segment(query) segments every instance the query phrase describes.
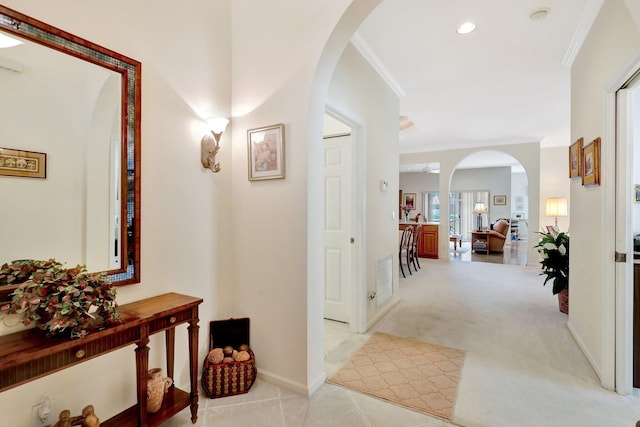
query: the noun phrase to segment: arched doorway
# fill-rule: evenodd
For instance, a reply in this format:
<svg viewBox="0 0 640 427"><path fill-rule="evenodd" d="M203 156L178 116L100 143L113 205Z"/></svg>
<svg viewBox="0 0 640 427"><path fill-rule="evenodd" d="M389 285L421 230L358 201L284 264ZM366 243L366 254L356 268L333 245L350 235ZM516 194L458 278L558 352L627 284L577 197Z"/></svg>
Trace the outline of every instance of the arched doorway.
<svg viewBox="0 0 640 427"><path fill-rule="evenodd" d="M515 157L497 150L482 150L470 154L458 162L450 177L450 227L456 235L460 236L463 243L463 254L458 259L455 255L452 259L473 260L522 265L527 263L527 252L526 247L530 231L528 225L529 209L528 178L525 168ZM478 228L489 229L500 220L506 221L509 225L505 232L491 235L497 242L496 247L501 246L502 252L474 251L473 234Z"/></svg>

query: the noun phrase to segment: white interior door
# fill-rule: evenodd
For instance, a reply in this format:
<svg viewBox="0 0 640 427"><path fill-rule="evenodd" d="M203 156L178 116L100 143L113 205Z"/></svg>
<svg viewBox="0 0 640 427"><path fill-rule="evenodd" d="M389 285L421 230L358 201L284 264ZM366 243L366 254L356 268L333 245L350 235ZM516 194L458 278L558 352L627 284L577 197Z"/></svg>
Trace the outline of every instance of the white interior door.
<svg viewBox="0 0 640 427"><path fill-rule="evenodd" d="M616 277L616 390L622 394L632 393L633 387L633 334L639 331L633 332L633 301L634 297L633 284L633 252L632 243L633 227L632 223L633 189L632 182L633 170L633 140L640 129L637 123L639 101L638 86L630 89L621 89L616 94L616 204L615 225ZM626 254L626 262L621 258L617 254Z"/></svg>
<svg viewBox="0 0 640 427"><path fill-rule="evenodd" d="M324 318L345 322L350 322L351 306L351 299L352 255L351 251L352 225L351 199L352 195L352 134L324 137L325 201L325 225L324 229L325 247L325 287Z"/></svg>

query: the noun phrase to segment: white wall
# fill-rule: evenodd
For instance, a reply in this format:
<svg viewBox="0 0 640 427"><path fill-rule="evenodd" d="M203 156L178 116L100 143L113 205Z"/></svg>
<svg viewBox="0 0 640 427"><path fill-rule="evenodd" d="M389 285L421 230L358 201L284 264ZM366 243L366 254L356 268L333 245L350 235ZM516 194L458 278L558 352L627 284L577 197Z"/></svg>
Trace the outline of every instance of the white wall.
<svg viewBox="0 0 640 427"><path fill-rule="evenodd" d="M579 179L572 180L570 184L571 215L570 290L570 327L606 387L613 387L615 362L613 355L615 332L613 318L614 297L612 293L614 282L613 254L612 246L614 235L611 223L604 223L605 212L612 218L615 173L613 169L615 154L614 140L609 138L612 133L611 122L607 122L607 94L616 90L614 83L621 78L623 73L631 72L631 60L637 60L637 53L640 48L640 39L636 26L622 0L608 0L604 4L572 67L571 107L572 113L571 134L572 142L583 136L585 145L597 137L602 137L602 184L598 187L584 187Z"/></svg>
<svg viewBox="0 0 640 427"><path fill-rule="evenodd" d="M365 273L366 277L366 294L376 290L375 275L377 260L390 255L394 256L393 298L379 308L375 301L367 299L366 322L369 326L378 315L397 299L398 291L398 281L397 220L393 220L392 213L397 210L398 179L398 129L399 99L353 46L348 45L336 68L327 96L327 105L333 110L339 112L356 122L362 123L360 134L363 144L366 173L363 177L364 193L358 196L364 201L365 221L356 221L365 223L364 240L360 244L366 247ZM382 178L389 183L389 190L380 192L379 182Z"/></svg>
<svg viewBox="0 0 640 427"><path fill-rule="evenodd" d="M167 8L150 1L132 2L121 0L99 3L89 3L77 0L62 0L55 2L36 0L27 3L17 0L5 0L4 5L138 60L142 62L142 200L141 284L119 288L117 298L120 304L167 292L173 291L204 298L204 302L200 307L199 360L203 360L208 346L208 321L231 316L232 268L230 258L233 246L230 223L233 219L231 203L231 129L222 137L219 157L223 170L215 175L200 166L200 140L205 132L204 117L215 115L230 116L231 77L230 0L197 0L188 4ZM75 415L88 403L94 404L100 419L107 419L135 402L135 354L132 346L1 393L0 404L4 425L31 426L31 407L46 392L55 398L55 412L68 407ZM181 328L177 333L175 382L184 389L188 383L185 328ZM164 366L164 337L160 334L151 340L150 367Z"/></svg>
<svg viewBox="0 0 640 427"><path fill-rule="evenodd" d="M540 210L541 226L553 225L555 221L555 217L546 217L546 199L550 197L556 197L567 198L568 204L569 216L565 217L558 217L558 226L561 231L569 231L570 217L571 213L570 184L568 165L568 147L550 147L548 148L542 148L540 155L541 159L540 190ZM578 181L581 179L577 178L574 180Z"/></svg>

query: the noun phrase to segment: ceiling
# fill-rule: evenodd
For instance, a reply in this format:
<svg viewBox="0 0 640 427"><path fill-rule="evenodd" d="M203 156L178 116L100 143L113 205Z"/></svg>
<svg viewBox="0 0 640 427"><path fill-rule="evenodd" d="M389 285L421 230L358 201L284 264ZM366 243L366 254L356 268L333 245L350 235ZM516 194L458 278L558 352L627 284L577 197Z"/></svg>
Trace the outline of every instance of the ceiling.
<svg viewBox="0 0 640 427"><path fill-rule="evenodd" d="M361 26L352 40L354 44L400 96L400 116L407 116L415 125L400 132L400 153L407 153L541 141L542 146L568 146L570 139L570 69L563 63L587 0L544 1L540 0L385 0L375 9ZM457 34L456 29L461 23L471 20L478 26L474 32L464 35ZM529 15L539 8L549 8L545 19L532 20Z"/></svg>

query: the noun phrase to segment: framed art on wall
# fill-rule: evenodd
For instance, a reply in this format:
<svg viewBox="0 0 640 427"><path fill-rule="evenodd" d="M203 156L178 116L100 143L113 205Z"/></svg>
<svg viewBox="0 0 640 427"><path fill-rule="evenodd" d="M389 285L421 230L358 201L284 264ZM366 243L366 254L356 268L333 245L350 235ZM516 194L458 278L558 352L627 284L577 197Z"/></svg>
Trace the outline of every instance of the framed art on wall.
<svg viewBox="0 0 640 427"><path fill-rule="evenodd" d="M34 152L14 149L0 148L0 175L11 176L37 178L46 178L46 153Z"/></svg>
<svg viewBox="0 0 640 427"><path fill-rule="evenodd" d="M416 208L416 193L404 193L403 197L404 201L403 206L407 206L412 208L410 209L413 210Z"/></svg>
<svg viewBox="0 0 640 427"><path fill-rule="evenodd" d="M275 179L285 179L285 147L284 124L278 124L270 126L248 130L248 177L249 181Z"/></svg>
<svg viewBox="0 0 640 427"><path fill-rule="evenodd" d="M496 205L506 205L506 195L495 195L493 198L493 204Z"/></svg>
<svg viewBox="0 0 640 427"><path fill-rule="evenodd" d="M569 147L569 174L570 178L582 177L582 158L583 142L583 138L579 138L576 142Z"/></svg>
<svg viewBox="0 0 640 427"><path fill-rule="evenodd" d="M583 171L582 184L587 187L600 185L600 139L599 137L583 148L582 165Z"/></svg>

